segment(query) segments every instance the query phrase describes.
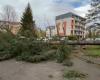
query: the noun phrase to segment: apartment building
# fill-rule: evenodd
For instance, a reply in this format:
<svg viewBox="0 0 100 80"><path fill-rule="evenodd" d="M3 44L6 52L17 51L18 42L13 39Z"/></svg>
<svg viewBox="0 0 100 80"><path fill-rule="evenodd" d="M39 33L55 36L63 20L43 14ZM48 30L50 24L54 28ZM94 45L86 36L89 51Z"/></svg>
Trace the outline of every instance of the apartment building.
<svg viewBox="0 0 100 80"><path fill-rule="evenodd" d="M85 18L78 16L78 15L71 12L57 16L56 17L56 23L57 33L58 35L63 37L64 36L77 36L79 38L84 38L85 36Z"/></svg>
<svg viewBox="0 0 100 80"><path fill-rule="evenodd" d="M1 31L5 31L5 29L9 28L7 29L11 30L11 32L15 35L16 35L21 27L21 24L18 22L12 22L4 21L0 21L0 27Z"/></svg>

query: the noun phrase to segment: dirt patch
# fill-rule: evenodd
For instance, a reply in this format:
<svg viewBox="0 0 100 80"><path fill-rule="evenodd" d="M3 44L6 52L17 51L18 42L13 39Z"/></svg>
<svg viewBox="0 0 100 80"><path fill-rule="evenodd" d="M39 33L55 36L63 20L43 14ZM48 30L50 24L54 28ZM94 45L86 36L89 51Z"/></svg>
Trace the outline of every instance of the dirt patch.
<svg viewBox="0 0 100 80"><path fill-rule="evenodd" d="M62 71L64 67L62 65L55 62L43 62L38 64L34 64L22 62L17 62L14 60L10 60L8 61L0 62L0 75L2 78L0 80L63 80L62 77ZM51 75L52 77L49 76Z"/></svg>
<svg viewBox="0 0 100 80"><path fill-rule="evenodd" d="M87 79L84 80L100 80L100 66L96 66L95 64L91 64L87 63L86 62L81 60L77 58L73 58L74 66L70 67L62 66L62 64L59 64L53 61L44 62L36 64L23 62L17 62L14 60L12 60L0 62L0 80L64 80L62 76L63 75L63 71L66 70L75 70L88 74L88 75Z"/></svg>
<svg viewBox="0 0 100 80"><path fill-rule="evenodd" d="M67 68L65 69L75 70L88 74L88 75L87 79L84 80L100 80L100 66L94 64L90 64L82 60L77 58L73 58L74 66L69 68Z"/></svg>

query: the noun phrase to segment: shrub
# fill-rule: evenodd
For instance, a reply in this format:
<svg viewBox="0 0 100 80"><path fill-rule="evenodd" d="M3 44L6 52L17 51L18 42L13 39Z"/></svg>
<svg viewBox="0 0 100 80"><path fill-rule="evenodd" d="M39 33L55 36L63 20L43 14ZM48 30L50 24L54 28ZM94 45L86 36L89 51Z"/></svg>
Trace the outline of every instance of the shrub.
<svg viewBox="0 0 100 80"><path fill-rule="evenodd" d="M49 58L44 55L33 55L35 56L28 55L27 57L27 54L25 58L25 54L23 57L22 55L18 57L17 56L17 60L20 60L30 62L35 63L48 60L48 59Z"/></svg>
<svg viewBox="0 0 100 80"><path fill-rule="evenodd" d="M60 45L58 45L54 44L56 45L51 45L51 49L53 49L57 50L59 46Z"/></svg>
<svg viewBox="0 0 100 80"><path fill-rule="evenodd" d="M79 79L86 78L88 74L82 73L78 71L70 70L66 72L65 70L63 77L64 75L64 78L70 79L74 79L79 78Z"/></svg>
<svg viewBox="0 0 100 80"><path fill-rule="evenodd" d="M6 51L2 52L0 52L0 61L6 60L12 58L13 56L13 55Z"/></svg>
<svg viewBox="0 0 100 80"><path fill-rule="evenodd" d="M13 54L14 48L13 50L14 45L13 47L14 41L13 43L14 39L14 36L10 33L0 33L0 60L4 60L9 59L14 57L14 52Z"/></svg>
<svg viewBox="0 0 100 80"><path fill-rule="evenodd" d="M0 36L0 60L4 60L13 58L14 56L17 60L21 60L31 62L37 62L49 60L54 59L58 60L56 61L61 63L62 62L67 58L69 58L70 52L71 52L71 48L67 46L63 45L58 46L56 45L53 46L48 44L48 43L40 41L37 41L33 38L28 38L24 37L22 38L18 36L14 36L10 33L1 33Z"/></svg>
<svg viewBox="0 0 100 80"><path fill-rule="evenodd" d="M32 58L33 60L33 55L36 60L35 56L36 58L35 54L36 55L40 55L40 52L45 51L49 49L49 47L47 43L43 43L43 42L36 41L32 38L22 38L11 35L13 34L7 33L1 33L0 36L0 60L4 60L9 59L15 57L18 59L16 60L20 60L31 61ZM41 53L41 56L36 57L38 58L38 57L43 58L42 55Z"/></svg>
<svg viewBox="0 0 100 80"><path fill-rule="evenodd" d="M23 60L31 62L40 62L40 60L44 60L45 57L46 59L45 55L44 55L41 53L49 49L47 44L46 43L36 42L38 41L33 41L29 39L24 39L26 40L20 40L18 43L17 48L18 50L17 51L21 52L17 54L18 58L17 56L17 60ZM21 47L22 48L19 47L20 45Z"/></svg>
<svg viewBox="0 0 100 80"><path fill-rule="evenodd" d="M61 63L66 59L68 59L71 53L71 48L65 45L61 45L57 50L56 55L57 62Z"/></svg>
<svg viewBox="0 0 100 80"><path fill-rule="evenodd" d="M48 58L43 55L36 55L32 58L33 60L33 62L37 62L46 61L47 59Z"/></svg>
<svg viewBox="0 0 100 80"><path fill-rule="evenodd" d="M57 36L53 36L52 39L54 41L58 41L59 39L59 37Z"/></svg>
<svg viewBox="0 0 100 80"><path fill-rule="evenodd" d="M68 40L78 40L78 37L76 36L71 35L73 36L68 36Z"/></svg>
<svg viewBox="0 0 100 80"><path fill-rule="evenodd" d="M45 61L49 60L54 59L55 55L54 57L54 52L56 51L52 51L48 52L46 51L44 52L45 51L41 52L35 55L29 54L26 52L21 54L23 55L18 56L17 59L18 60L20 60L30 62L35 63L43 61Z"/></svg>
<svg viewBox="0 0 100 80"><path fill-rule="evenodd" d="M44 54L43 54L48 60L52 60L55 59L56 55L54 54L56 54L56 50L52 50L44 52Z"/></svg>

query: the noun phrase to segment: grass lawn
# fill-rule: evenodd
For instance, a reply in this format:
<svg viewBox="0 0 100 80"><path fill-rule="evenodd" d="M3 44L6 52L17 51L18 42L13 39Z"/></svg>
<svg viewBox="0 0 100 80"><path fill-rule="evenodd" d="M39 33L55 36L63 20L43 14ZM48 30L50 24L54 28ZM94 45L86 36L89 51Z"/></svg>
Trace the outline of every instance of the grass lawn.
<svg viewBox="0 0 100 80"><path fill-rule="evenodd" d="M87 47L84 51L85 55L95 57L100 57L100 46L87 46Z"/></svg>

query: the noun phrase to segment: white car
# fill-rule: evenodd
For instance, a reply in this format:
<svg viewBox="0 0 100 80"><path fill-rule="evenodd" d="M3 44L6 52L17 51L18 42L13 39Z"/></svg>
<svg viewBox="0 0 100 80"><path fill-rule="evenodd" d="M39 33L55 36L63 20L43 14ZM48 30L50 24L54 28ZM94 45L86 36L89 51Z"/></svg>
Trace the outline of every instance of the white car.
<svg viewBox="0 0 100 80"><path fill-rule="evenodd" d="M93 41L95 39L91 38L87 38L86 41Z"/></svg>
<svg viewBox="0 0 100 80"><path fill-rule="evenodd" d="M100 38L96 38L95 40L100 41Z"/></svg>
<svg viewBox="0 0 100 80"><path fill-rule="evenodd" d="M46 38L43 39L44 43L45 42L49 40Z"/></svg>

